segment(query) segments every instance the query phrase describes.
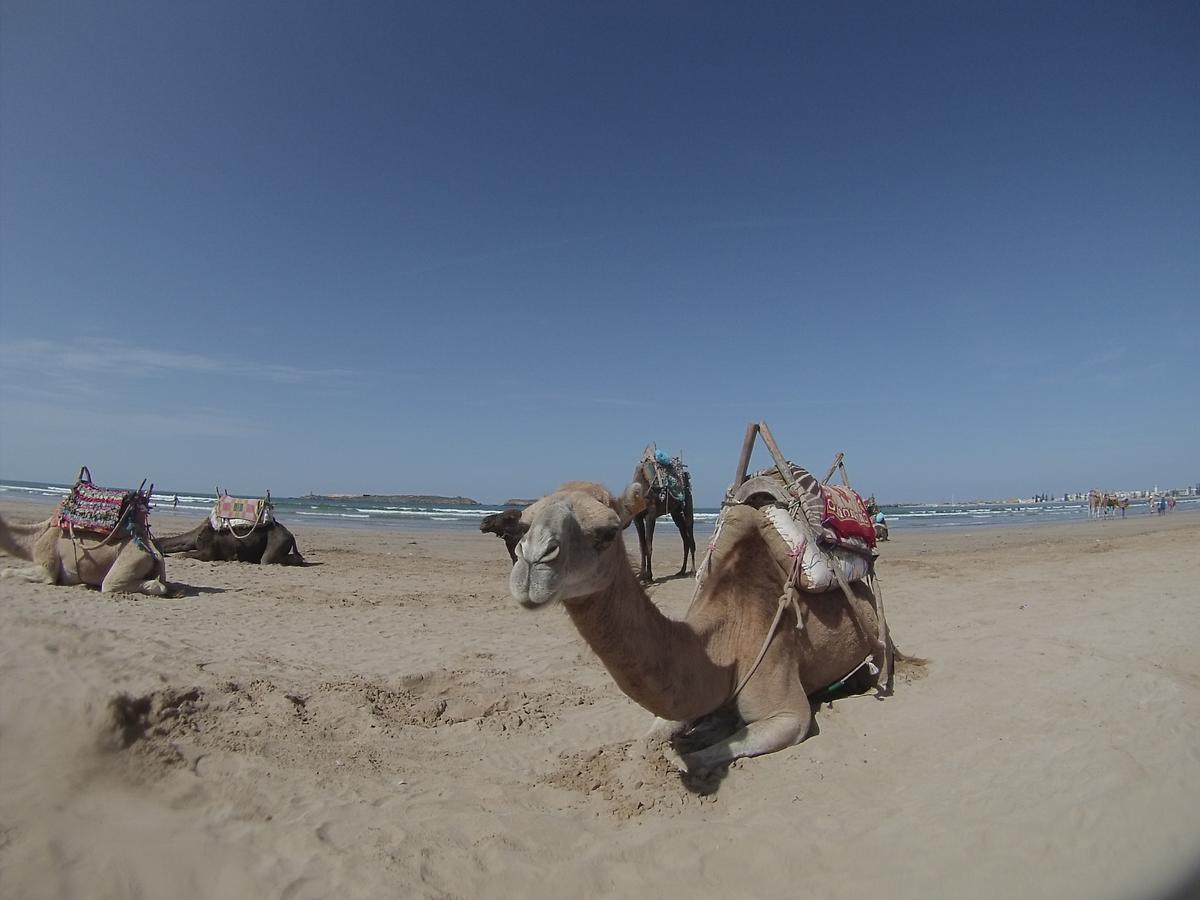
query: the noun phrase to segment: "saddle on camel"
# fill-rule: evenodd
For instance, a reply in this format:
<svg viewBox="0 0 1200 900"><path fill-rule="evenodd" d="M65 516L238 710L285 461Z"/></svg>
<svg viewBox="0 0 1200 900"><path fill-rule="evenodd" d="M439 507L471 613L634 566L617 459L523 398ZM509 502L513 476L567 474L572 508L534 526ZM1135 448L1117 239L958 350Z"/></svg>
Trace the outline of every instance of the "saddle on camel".
<svg viewBox="0 0 1200 900"><path fill-rule="evenodd" d="M165 561L157 550L150 533L149 512L153 487L146 491L144 480L137 490L101 488L93 484L89 469L83 465L75 484L46 521L29 525L9 525L0 520L0 548L35 565L7 570L3 574L45 584L86 584L98 586L104 591L131 591L163 596L170 592L165 582Z"/></svg>
<svg viewBox="0 0 1200 900"><path fill-rule="evenodd" d="M786 605L792 605L796 614L796 628L803 628L796 591L815 595L840 589L862 635L870 637L873 650L854 669L823 690L827 693L838 689L865 667L874 678L879 693L890 693L894 662L882 601L882 593L875 570L877 534L866 502L850 485L843 454L839 452L821 481L804 468L784 458L765 421L748 426L735 481L727 491L713 537L697 572L697 595L712 565L712 557L730 542L722 540L722 532L732 512L742 505L757 509L757 529L785 580L774 622L770 628L756 666L768 648ZM850 584L864 581L875 601L875 627L859 615ZM775 463L772 467L746 474L756 437L761 437ZM830 483L835 472L841 474L841 485Z"/></svg>
<svg viewBox="0 0 1200 900"><path fill-rule="evenodd" d="M230 531L244 535L260 526L268 526L274 522L273 507L269 490L265 498L245 499L232 497L218 487L217 496L209 519L215 531Z"/></svg>
<svg viewBox="0 0 1200 900"><path fill-rule="evenodd" d="M298 550L294 536L284 525L275 519L270 492L261 498L235 498L218 488L211 513L199 525L187 532L155 539L163 554L184 554L202 561L232 561L267 564L304 565L305 560Z"/></svg>

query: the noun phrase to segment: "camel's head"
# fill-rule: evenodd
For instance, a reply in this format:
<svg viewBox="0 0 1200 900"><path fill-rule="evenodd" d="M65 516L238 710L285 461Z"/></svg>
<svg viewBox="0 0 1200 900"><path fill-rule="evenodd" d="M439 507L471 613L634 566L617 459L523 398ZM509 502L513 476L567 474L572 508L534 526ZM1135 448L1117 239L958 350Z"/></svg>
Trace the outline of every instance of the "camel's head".
<svg viewBox="0 0 1200 900"><path fill-rule="evenodd" d="M500 536L504 536L515 531L519 531L521 515L521 511L516 509L509 509L499 513L491 514L483 518L480 525L480 532L485 533L491 533Z"/></svg>
<svg viewBox="0 0 1200 900"><path fill-rule="evenodd" d="M621 498L615 498L602 486L586 482L569 482L524 510L520 521L526 533L516 548L517 559L510 575L510 592L524 608L533 609L547 605L557 600L568 601L592 595L605 588L616 575L616 566L624 563L620 532L645 504L642 486L632 483Z"/></svg>

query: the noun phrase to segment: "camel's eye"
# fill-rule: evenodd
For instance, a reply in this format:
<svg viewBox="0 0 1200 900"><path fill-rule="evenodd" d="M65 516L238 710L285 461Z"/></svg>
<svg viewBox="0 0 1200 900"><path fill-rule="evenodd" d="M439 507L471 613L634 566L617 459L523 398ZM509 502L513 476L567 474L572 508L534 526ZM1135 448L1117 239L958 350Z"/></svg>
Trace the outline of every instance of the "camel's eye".
<svg viewBox="0 0 1200 900"><path fill-rule="evenodd" d="M617 526L614 525L610 526L604 526L596 528L594 532L594 545L597 550L602 550L614 540L619 531Z"/></svg>

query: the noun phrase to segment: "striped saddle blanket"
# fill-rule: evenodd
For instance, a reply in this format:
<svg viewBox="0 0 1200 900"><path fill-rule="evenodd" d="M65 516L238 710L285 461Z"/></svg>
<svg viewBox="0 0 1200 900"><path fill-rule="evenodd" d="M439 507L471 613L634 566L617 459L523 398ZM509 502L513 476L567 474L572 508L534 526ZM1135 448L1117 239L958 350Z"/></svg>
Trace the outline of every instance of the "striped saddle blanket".
<svg viewBox="0 0 1200 900"><path fill-rule="evenodd" d="M273 506L269 498L250 499L236 498L221 494L216 500L210 518L210 522L215 530L234 528L253 528L254 526L270 524L274 521L272 510Z"/></svg>
<svg viewBox="0 0 1200 900"><path fill-rule="evenodd" d="M120 526L132 534L147 527L149 518L150 492L141 490L110 489L95 486L92 482L89 470L83 466L78 480L67 495L59 504L52 518L52 524L66 531L82 531L100 535L108 535Z"/></svg>

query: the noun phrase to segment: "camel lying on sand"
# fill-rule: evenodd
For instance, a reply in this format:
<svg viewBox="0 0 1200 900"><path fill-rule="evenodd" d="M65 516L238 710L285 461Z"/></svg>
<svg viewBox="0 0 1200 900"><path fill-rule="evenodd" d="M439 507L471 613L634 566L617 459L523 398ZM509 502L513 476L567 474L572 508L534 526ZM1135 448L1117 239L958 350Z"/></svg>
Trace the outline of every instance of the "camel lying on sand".
<svg viewBox="0 0 1200 900"><path fill-rule="evenodd" d="M121 591L166 596L172 592L166 583L165 560L155 552L144 538L127 535L109 540L90 537L68 537L51 519L27 525L9 524L0 519L0 549L13 556L32 562L31 566L4 569L0 575L19 578L36 583L65 585L86 584L100 587L103 592Z"/></svg>
<svg viewBox="0 0 1200 900"><path fill-rule="evenodd" d="M526 610L561 601L573 623L626 695L659 717L647 737L666 739L683 733L699 718L719 710L734 710L746 725L729 737L682 757L689 770L705 769L792 746L809 734L813 719L809 696L841 683L869 665L870 655L883 662L877 635L877 601L865 583L852 584L854 610L843 592L800 593L796 607L787 606L772 640L766 643L787 580L758 529L758 510L747 504L727 509L718 549L711 554L711 567L683 622L667 618L647 596L629 563L620 533L641 503L641 486L633 483L619 499L597 484L573 481L524 510L521 522L525 530L510 577L511 594ZM794 609L798 609L802 627L798 630Z"/></svg>
<svg viewBox="0 0 1200 900"><path fill-rule="evenodd" d="M267 564L305 565L305 561L298 549L294 536L285 526L275 520L254 526L251 531L239 533L226 529L217 531L207 517L202 523L188 532L154 539L160 551L165 554L177 553L203 561L234 561Z"/></svg>

